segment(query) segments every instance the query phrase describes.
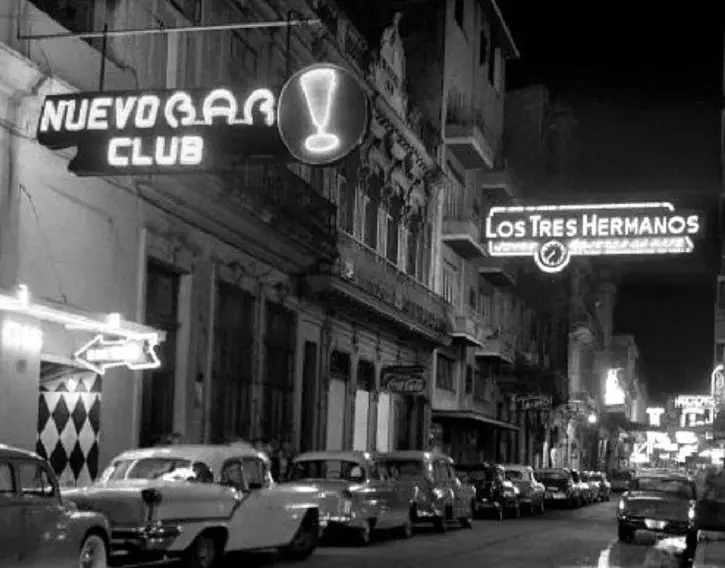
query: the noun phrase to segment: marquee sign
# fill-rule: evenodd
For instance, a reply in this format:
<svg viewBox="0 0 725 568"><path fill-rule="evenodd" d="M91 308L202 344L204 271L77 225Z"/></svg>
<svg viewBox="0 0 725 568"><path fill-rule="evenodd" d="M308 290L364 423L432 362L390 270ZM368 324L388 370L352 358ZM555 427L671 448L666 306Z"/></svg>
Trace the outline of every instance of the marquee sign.
<svg viewBox="0 0 725 568"><path fill-rule="evenodd" d="M385 366L381 371L381 389L391 394L412 395L420 395L425 394L427 387L427 382L425 378L426 367L418 365Z"/></svg>
<svg viewBox="0 0 725 568"><path fill-rule="evenodd" d="M678 395L675 399L674 404L675 408L698 409L710 409L714 407L714 400L712 395Z"/></svg>
<svg viewBox="0 0 725 568"><path fill-rule="evenodd" d="M642 203L494 207L490 209L486 222L489 255L501 257L532 257L543 272L556 273L565 269L573 256L668 254L691 253L695 248L691 237L700 231L700 216L677 214L673 205L667 202Z"/></svg>
<svg viewBox="0 0 725 568"><path fill-rule="evenodd" d="M78 152L69 165L69 170L81 176L193 173L230 169L249 159L270 157L295 160L318 165L332 163L344 157L360 143L367 129L367 97L357 79L344 68L324 63L305 67L287 81L278 95L268 88L259 88L242 92L234 89L127 91L50 95L44 100L38 124L37 139L40 144L54 150L76 146Z"/></svg>
<svg viewBox="0 0 725 568"><path fill-rule="evenodd" d="M102 335L98 335L74 354L74 360L81 365L94 372L103 375L109 369L119 367L125 367L130 370L145 370L154 369L160 367L160 361L155 350L157 343L156 337L147 337L136 339L109 339Z"/></svg>

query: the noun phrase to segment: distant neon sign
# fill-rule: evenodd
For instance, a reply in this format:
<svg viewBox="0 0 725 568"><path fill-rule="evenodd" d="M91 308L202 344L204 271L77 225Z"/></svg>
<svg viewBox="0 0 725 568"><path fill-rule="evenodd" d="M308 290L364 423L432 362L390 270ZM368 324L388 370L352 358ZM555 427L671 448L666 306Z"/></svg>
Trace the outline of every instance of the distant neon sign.
<svg viewBox="0 0 725 568"><path fill-rule="evenodd" d="M649 420L649 425L657 427L661 426L661 419L663 414L665 414L665 409L660 407L651 407L646 409L646 413L648 414Z"/></svg>
<svg viewBox="0 0 725 568"><path fill-rule="evenodd" d="M609 369L607 373L605 388L605 406L620 406L626 404L626 394L618 376L619 369Z"/></svg>
<svg viewBox="0 0 725 568"><path fill-rule="evenodd" d="M301 70L287 82L278 96L269 89L259 88L242 94L226 88L206 90L164 90L144 92L108 92L53 95L46 97L41 110L37 133L38 143L52 149L78 147L78 152L68 168L79 175L127 175L147 173L160 174L229 169L250 158L273 157L288 160L291 156L306 163L325 164L341 159L360 142L367 129L367 98L357 80L345 69L330 64L317 64Z"/></svg>
<svg viewBox="0 0 725 568"><path fill-rule="evenodd" d="M681 408L688 409L688 412L694 412L703 409L709 409L714 407L714 398L710 395L678 395L675 399L674 404L676 408Z"/></svg>
<svg viewBox="0 0 725 568"><path fill-rule="evenodd" d="M543 272L556 273L564 270L574 256L668 254L691 253L695 248L691 237L700 231L699 215L678 215L673 205L667 202L644 203L494 207L490 209L486 222L486 235L490 256L507 257L532 257Z"/></svg>

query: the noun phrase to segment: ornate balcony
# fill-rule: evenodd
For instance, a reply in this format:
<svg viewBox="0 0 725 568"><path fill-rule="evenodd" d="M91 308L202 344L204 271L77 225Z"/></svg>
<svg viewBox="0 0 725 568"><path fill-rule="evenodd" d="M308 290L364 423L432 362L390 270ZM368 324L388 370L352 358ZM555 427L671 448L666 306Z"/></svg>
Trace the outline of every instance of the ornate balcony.
<svg viewBox="0 0 725 568"><path fill-rule="evenodd" d="M271 163L265 163L245 166L222 178L226 187L243 206L253 212L282 235L293 239L305 247L318 252L324 258L334 258L337 251L336 246L337 232L336 219L337 209L335 205L319 193L304 180L294 174L283 165Z"/></svg>
<svg viewBox="0 0 725 568"><path fill-rule="evenodd" d="M459 341L465 345L474 347L483 348L487 337L491 334L491 328L484 320L481 314L468 307L459 313L453 316L451 336L455 341Z"/></svg>
<svg viewBox="0 0 725 568"><path fill-rule="evenodd" d="M465 169L489 169L495 166L503 130L503 101L492 89L487 89L479 96L451 91L448 96L444 141L451 149Z"/></svg>
<svg viewBox="0 0 725 568"><path fill-rule="evenodd" d="M486 257L478 267L479 275L483 277L492 285L499 288L516 288L518 280L513 262L516 262L509 259Z"/></svg>
<svg viewBox="0 0 725 568"><path fill-rule="evenodd" d="M513 335L509 332L501 330L497 330L484 340L484 345L475 351L475 356L492 359L496 359L503 363L512 364L515 362L515 344Z"/></svg>
<svg viewBox="0 0 725 568"><path fill-rule="evenodd" d="M468 260L476 258L484 258L486 251L482 240L483 230L483 221L473 214L467 215L463 215L459 213L452 213L444 217L442 225L442 240L457 254L461 257Z"/></svg>
<svg viewBox="0 0 725 568"><path fill-rule="evenodd" d="M392 324L440 344L450 343L448 316L450 307L443 298L362 243L345 233L340 232L338 241L339 261L306 277L308 292L315 296L339 303L339 299L378 320L382 317Z"/></svg>

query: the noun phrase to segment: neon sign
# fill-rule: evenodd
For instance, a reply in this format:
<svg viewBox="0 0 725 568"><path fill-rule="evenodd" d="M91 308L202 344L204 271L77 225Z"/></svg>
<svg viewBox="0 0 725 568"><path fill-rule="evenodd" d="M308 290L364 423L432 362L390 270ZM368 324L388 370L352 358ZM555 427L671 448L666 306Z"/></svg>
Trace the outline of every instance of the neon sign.
<svg viewBox="0 0 725 568"><path fill-rule="evenodd" d="M714 407L714 398L710 395L678 395L675 399L674 404L676 408L686 408L690 412L701 409L709 409Z"/></svg>
<svg viewBox="0 0 725 568"><path fill-rule="evenodd" d="M626 404L626 396L625 391L619 380L618 375L619 369L609 369L607 375L605 389L605 406L620 406Z"/></svg>
<svg viewBox="0 0 725 568"><path fill-rule="evenodd" d="M649 420L649 424L652 426L659 427L661 424L661 416L665 413L665 409L660 407L651 407L646 409L646 413L648 414Z"/></svg>
<svg viewBox="0 0 725 568"><path fill-rule="evenodd" d="M647 203L494 207L490 209L486 222L486 234L490 256L507 257L521 257L532 256L540 269L547 273L556 273L564 270L574 256L666 254L691 253L695 248L691 237L700 231L699 215L681 215L676 213L673 204L666 202Z"/></svg>
<svg viewBox="0 0 725 568"><path fill-rule="evenodd" d="M343 68L328 64L317 64L303 69L289 79L280 93L278 108L278 127L284 143L292 156L301 162L317 165L333 163L345 156L362 141L368 126L367 96L358 80Z"/></svg>
<svg viewBox="0 0 725 568"><path fill-rule="evenodd" d="M74 360L90 370L102 375L109 369L122 366L132 370L146 370L160 367L160 361L155 350L158 343L157 339L152 336L136 339L107 339L102 335L98 335L74 354Z"/></svg>
<svg viewBox="0 0 725 568"><path fill-rule="evenodd" d="M222 87L209 90L170 90L142 92L107 92L53 95L46 97L42 106L37 131L38 143L52 149L77 147L78 151L68 168L79 175L106 175L161 174L231 169L247 159L271 157L289 160L290 156L307 163L326 164L341 159L360 143L367 129L367 97L357 80L346 70L329 64L317 64L301 70L286 83L278 97L270 89L260 88L242 94Z"/></svg>

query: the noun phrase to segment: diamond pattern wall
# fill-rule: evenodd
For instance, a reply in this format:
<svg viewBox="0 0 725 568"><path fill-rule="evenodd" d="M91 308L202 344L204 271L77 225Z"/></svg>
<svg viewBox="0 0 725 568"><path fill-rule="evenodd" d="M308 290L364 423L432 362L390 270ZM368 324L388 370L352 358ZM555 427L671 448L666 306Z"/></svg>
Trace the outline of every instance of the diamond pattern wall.
<svg viewBox="0 0 725 568"><path fill-rule="evenodd" d="M101 392L101 377L91 372L80 372L63 376L41 384L39 395L37 453L48 460L59 479L62 486L85 486L94 481L98 475L98 448L100 432Z"/></svg>

